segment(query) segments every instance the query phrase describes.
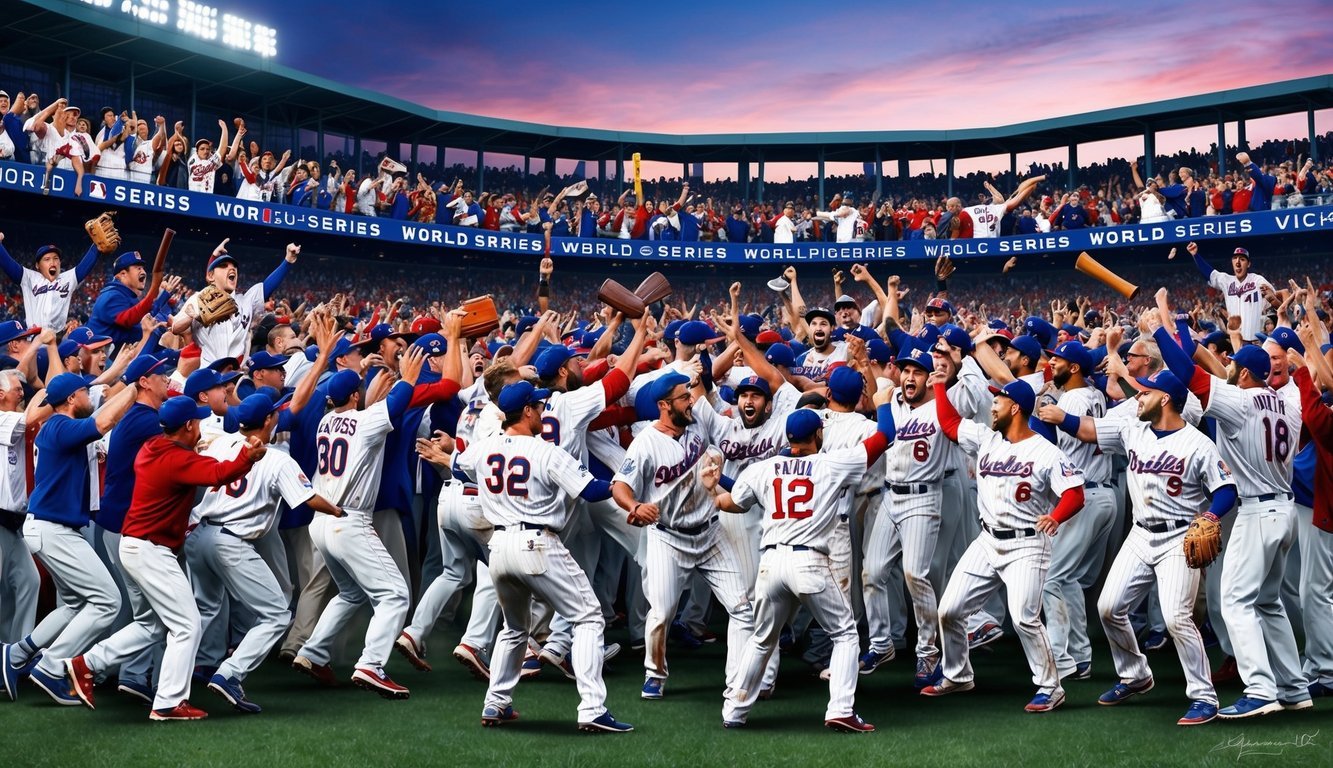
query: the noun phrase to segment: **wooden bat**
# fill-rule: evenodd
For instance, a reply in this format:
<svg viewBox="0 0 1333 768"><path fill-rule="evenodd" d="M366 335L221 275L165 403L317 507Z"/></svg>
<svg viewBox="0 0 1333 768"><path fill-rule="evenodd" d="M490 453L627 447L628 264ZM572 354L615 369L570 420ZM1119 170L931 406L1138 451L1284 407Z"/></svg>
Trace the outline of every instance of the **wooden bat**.
<svg viewBox="0 0 1333 768"><path fill-rule="evenodd" d="M641 172L641 153L632 153L634 191L636 202L641 206L644 200L642 191Z"/></svg>
<svg viewBox="0 0 1333 768"><path fill-rule="evenodd" d="M153 265L150 284L145 295L155 297L159 291L165 275L165 263L167 255L175 234L174 229L166 228L157 252Z"/></svg>
<svg viewBox="0 0 1333 768"><path fill-rule="evenodd" d="M1086 252L1080 253L1075 265L1076 270L1095 278L1128 299L1133 299L1139 291L1139 287L1131 283L1097 261Z"/></svg>

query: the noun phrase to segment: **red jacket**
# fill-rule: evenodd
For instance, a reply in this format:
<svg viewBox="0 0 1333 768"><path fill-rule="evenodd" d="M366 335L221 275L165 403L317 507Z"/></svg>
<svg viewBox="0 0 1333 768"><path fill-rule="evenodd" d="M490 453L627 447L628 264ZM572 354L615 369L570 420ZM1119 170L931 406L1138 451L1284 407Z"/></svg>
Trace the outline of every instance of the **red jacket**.
<svg viewBox="0 0 1333 768"><path fill-rule="evenodd" d="M1333 533L1333 411L1323 404L1307 368L1297 368L1292 377L1300 390L1301 396L1303 425L1315 443L1316 455L1313 519L1314 525L1324 531Z"/></svg>
<svg viewBox="0 0 1333 768"><path fill-rule="evenodd" d="M176 550L182 546L195 496L195 487L227 485L245 476L253 464L243 450L233 460L222 462L198 454L163 434L149 439L139 451L134 466L136 480L131 502L122 529L122 535L142 539Z"/></svg>

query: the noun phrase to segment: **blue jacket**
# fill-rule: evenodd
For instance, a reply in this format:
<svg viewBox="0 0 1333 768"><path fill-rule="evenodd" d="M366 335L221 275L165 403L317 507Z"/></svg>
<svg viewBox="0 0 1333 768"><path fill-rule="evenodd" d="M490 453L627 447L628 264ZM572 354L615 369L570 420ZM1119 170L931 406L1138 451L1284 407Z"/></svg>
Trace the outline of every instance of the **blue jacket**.
<svg viewBox="0 0 1333 768"><path fill-rule="evenodd" d="M1245 167L1255 183L1249 207L1249 211L1256 211L1269 210L1271 206L1271 201L1277 181L1275 176L1263 173L1261 168L1252 161Z"/></svg>
<svg viewBox="0 0 1333 768"><path fill-rule="evenodd" d="M116 324L116 319L119 314L135 306L140 300L133 290L114 279L107 283L98 297L92 310L88 326L95 334L110 336L117 345L138 341L141 335L141 331L137 322L127 327ZM166 291L161 291L150 309L150 313L157 314L163 310L170 296Z"/></svg>

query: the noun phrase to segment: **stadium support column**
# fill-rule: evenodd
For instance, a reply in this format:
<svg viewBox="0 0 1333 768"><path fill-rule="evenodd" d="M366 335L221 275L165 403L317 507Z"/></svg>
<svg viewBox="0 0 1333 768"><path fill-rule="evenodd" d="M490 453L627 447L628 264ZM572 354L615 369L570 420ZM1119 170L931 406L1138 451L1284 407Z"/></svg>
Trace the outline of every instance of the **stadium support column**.
<svg viewBox="0 0 1333 768"><path fill-rule="evenodd" d="M1312 107L1307 109L1308 134L1310 147L1310 160L1319 161L1319 155L1316 140L1317 139L1316 130L1315 112Z"/></svg>
<svg viewBox="0 0 1333 768"><path fill-rule="evenodd" d="M1017 166L1017 158L1015 152L1011 152L1009 158L1010 160L1009 165L1010 173L1013 183L1017 184L1018 179Z"/></svg>
<svg viewBox="0 0 1333 768"><path fill-rule="evenodd" d="M326 156L325 149L325 141L323 125L323 116L321 112L317 118L316 130L317 134L316 139L316 161L322 165L325 161ZM415 167L415 145L413 145L413 162Z"/></svg>
<svg viewBox="0 0 1333 768"><path fill-rule="evenodd" d="M1068 147L1068 188L1071 190L1075 188L1077 181L1077 144L1071 142Z"/></svg>
<svg viewBox="0 0 1333 768"><path fill-rule="evenodd" d="M875 197L878 198L882 196L883 190L883 164L881 147L877 144L875 147Z"/></svg>
<svg viewBox="0 0 1333 768"><path fill-rule="evenodd" d="M946 173L947 177L946 188L946 193L948 197L954 197L954 191L955 157L956 149L955 144L951 143L949 145L946 161Z"/></svg>
<svg viewBox="0 0 1333 768"><path fill-rule="evenodd" d="M1155 175L1155 134L1151 127L1145 127L1144 136L1144 168L1142 172L1142 176L1145 180Z"/></svg>
<svg viewBox="0 0 1333 768"><path fill-rule="evenodd" d="M906 184L910 177L910 165L908 157L904 154L899 157L898 164L898 178L900 184Z"/></svg>
<svg viewBox="0 0 1333 768"><path fill-rule="evenodd" d="M1225 120L1219 115L1217 127L1217 148L1216 152L1217 172L1218 176L1223 176L1226 172L1226 152L1225 129Z"/></svg>
<svg viewBox="0 0 1333 768"><path fill-rule="evenodd" d="M758 203L763 203L765 194L765 163L762 150L759 155L758 165L756 198Z"/></svg>
<svg viewBox="0 0 1333 768"><path fill-rule="evenodd" d="M606 163L604 158L598 159L598 186L603 196L608 194L606 187Z"/></svg>
<svg viewBox="0 0 1333 768"><path fill-rule="evenodd" d="M1246 136L1246 123L1243 117L1237 118L1237 144L1238 150L1248 152L1249 148Z"/></svg>
<svg viewBox="0 0 1333 768"><path fill-rule="evenodd" d="M625 184L625 167L624 163L625 159L624 146L622 142L617 145L617 196L623 193Z"/></svg>
<svg viewBox="0 0 1333 768"><path fill-rule="evenodd" d="M414 174L420 173L419 156L419 145L414 141L410 146L410 153L411 173Z"/></svg>
<svg viewBox="0 0 1333 768"><path fill-rule="evenodd" d="M353 164L357 171L357 178L363 178L366 174L361 164L362 160L362 146L360 137L356 136L353 140L353 151L355 156Z"/></svg>
<svg viewBox="0 0 1333 768"><path fill-rule="evenodd" d="M544 172L548 179L548 183L549 185L556 175L556 158L552 156L552 157L545 158L544 167Z"/></svg>
<svg viewBox="0 0 1333 768"><path fill-rule="evenodd" d="M749 182L750 182L749 173L749 163L745 160L738 162L737 177L737 182L740 188L742 200L749 201L750 197Z"/></svg>
<svg viewBox="0 0 1333 768"><path fill-rule="evenodd" d="M825 189L825 149L821 146L818 151L818 194L817 209L823 209L826 204Z"/></svg>
<svg viewBox="0 0 1333 768"><path fill-rule="evenodd" d="M484 155L484 149L478 148L476 155L477 172L476 193L478 197L484 190L485 164Z"/></svg>

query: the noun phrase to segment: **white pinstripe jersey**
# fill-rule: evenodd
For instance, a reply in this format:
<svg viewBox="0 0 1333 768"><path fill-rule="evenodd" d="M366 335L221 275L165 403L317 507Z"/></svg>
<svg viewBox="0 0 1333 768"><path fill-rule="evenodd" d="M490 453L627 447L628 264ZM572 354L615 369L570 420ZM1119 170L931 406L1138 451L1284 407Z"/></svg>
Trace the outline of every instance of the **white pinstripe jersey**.
<svg viewBox="0 0 1333 768"><path fill-rule="evenodd" d="M1267 386L1242 389L1219 378L1209 376L1210 388L1204 414L1216 420L1219 452L1234 473L1239 495L1244 498L1273 493L1287 493L1291 491L1292 461L1298 447L1301 428L1301 414L1298 397L1293 405L1290 395L1277 392Z"/></svg>
<svg viewBox="0 0 1333 768"><path fill-rule="evenodd" d="M570 505L566 503L566 496L578 496L594 478L586 467L561 448L538 437L502 434L475 442L458 458L459 468L477 485L482 514L494 525L512 526L522 522L541 524L560 531L567 523Z"/></svg>
<svg viewBox="0 0 1333 768"><path fill-rule="evenodd" d="M1028 528L1034 526L1038 517L1050 513L1058 497L1065 491L1083 484L1082 472L1065 457L1057 447L1041 436L1035 434L1017 443L1011 443L992 429L964 420L958 430L959 445L968 453L977 457L978 502L982 521L993 528Z"/></svg>
<svg viewBox="0 0 1333 768"><path fill-rule="evenodd" d="M800 390L785 381L772 398L771 412L764 423L754 428L745 428L738 415L717 420L717 428L710 441L719 448L725 459L723 472L734 479L744 469L755 461L773 456L788 445L785 429L786 418L794 410L801 395Z"/></svg>
<svg viewBox="0 0 1333 768"><path fill-rule="evenodd" d="M79 283L75 268L65 269L53 280L48 280L44 275L30 268L24 268L20 286L22 292L26 326L48 328L54 331L63 330L67 319L73 294Z"/></svg>
<svg viewBox="0 0 1333 768"><path fill-rule="evenodd" d="M1086 482L1106 483L1110 481L1112 469L1109 457L1103 455L1096 444L1084 442L1062 431L1057 429L1058 447L1072 462L1082 470ZM1081 417L1086 416L1100 418L1106 415L1106 399L1103 393L1090 385L1080 388L1067 390L1060 395L1057 405L1067 413Z"/></svg>
<svg viewBox="0 0 1333 768"><path fill-rule="evenodd" d="M658 504L660 523L673 528L690 528L706 524L716 512L713 497L700 483L698 477L704 455L710 450L708 437L721 417L715 413L705 398L698 398L693 406L696 422L689 425L679 437L668 436L651 423L634 438L626 452L625 458L612 480L628 484L639 502Z"/></svg>
<svg viewBox="0 0 1333 768"><path fill-rule="evenodd" d="M603 382L599 381L571 392L552 392L547 402L542 421L542 438L559 446L581 463L587 464L587 427L606 407L606 390Z"/></svg>
<svg viewBox="0 0 1333 768"><path fill-rule="evenodd" d="M256 539L272 530L278 519L278 500L284 500L289 507L295 507L310 500L315 494L311 483L294 460L286 453L269 446L268 450L246 475L228 485L210 487L204 494L194 513L200 518L223 524L239 537L249 540ZM241 434L228 434L213 441L202 454L221 461L234 459L246 441Z"/></svg>
<svg viewBox="0 0 1333 768"><path fill-rule="evenodd" d="M381 480L386 435L393 430L385 399L363 410L350 409L342 412L328 412L319 423L316 434L318 462L314 484L316 492L335 505L347 510L366 513L373 512Z"/></svg>
<svg viewBox="0 0 1333 768"><path fill-rule="evenodd" d="M1129 461L1127 479L1135 520L1151 524L1191 519L1207 508L1211 494L1223 486L1234 483L1231 473L1221 458L1215 445L1199 430L1189 425L1159 437L1149 423L1137 420L1098 419L1096 423L1098 443L1104 450L1126 455Z"/></svg>
<svg viewBox="0 0 1333 768"><path fill-rule="evenodd" d="M839 499L852 496L846 490L855 486L866 467L867 452L863 446L799 457L777 456L757 462L743 472L731 491L733 502L743 507L763 504L761 547L782 544L810 547L827 554L829 550L829 538L838 520Z"/></svg>

